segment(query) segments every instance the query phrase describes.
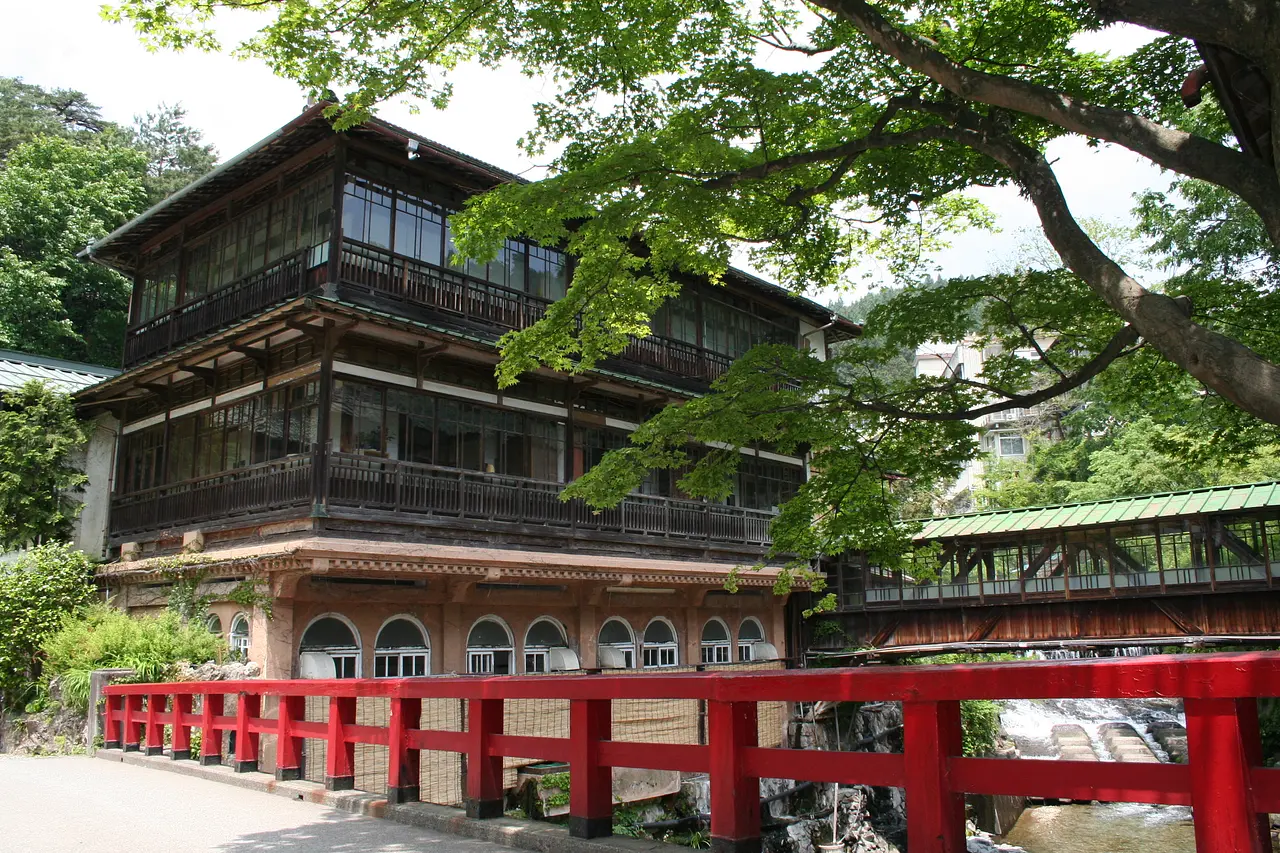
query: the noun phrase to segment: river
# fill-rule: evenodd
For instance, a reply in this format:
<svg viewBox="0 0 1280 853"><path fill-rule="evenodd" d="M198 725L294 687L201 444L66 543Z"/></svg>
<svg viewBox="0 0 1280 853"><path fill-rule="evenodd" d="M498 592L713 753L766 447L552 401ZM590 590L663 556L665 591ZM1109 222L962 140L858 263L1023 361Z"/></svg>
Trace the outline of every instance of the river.
<svg viewBox="0 0 1280 853"><path fill-rule="evenodd" d="M1003 841L1031 853L1194 853L1195 847L1189 807L1130 804L1094 804L1029 807ZM1163 761L1168 758L1147 732L1147 725L1160 719L1183 722L1180 704L1176 701L1096 700L1015 700L1005 702L1001 715L1002 727L1018 746L1024 757L1052 760L1057 756L1049 733L1056 723L1076 723L1084 729L1101 759L1111 758L1098 730L1103 723L1120 722L1132 724Z"/></svg>

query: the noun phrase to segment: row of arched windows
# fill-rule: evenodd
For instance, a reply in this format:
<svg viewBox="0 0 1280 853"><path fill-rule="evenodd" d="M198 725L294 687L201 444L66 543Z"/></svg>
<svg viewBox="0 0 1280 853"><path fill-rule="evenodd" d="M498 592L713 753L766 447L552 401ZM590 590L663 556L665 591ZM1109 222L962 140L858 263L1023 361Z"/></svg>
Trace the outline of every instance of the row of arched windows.
<svg viewBox="0 0 1280 853"><path fill-rule="evenodd" d="M233 656L241 660L248 659L249 643L249 621L247 615L243 613L236 613L231 620L230 631L227 636L228 646ZM220 617L215 614L210 614L206 621L206 627L211 633L222 635L223 627Z"/></svg>
<svg viewBox="0 0 1280 853"><path fill-rule="evenodd" d="M524 638L522 667L516 667L514 638L507 624L497 616L485 616L474 623L467 636L466 672L476 674L538 673L579 668L577 656L570 650L564 625L551 617L539 617L528 627ZM629 622L614 616L604 622L598 635L598 667L634 669L638 658L646 670L680 665L679 643L674 625L661 617L650 620L638 642ZM429 635L424 625L414 617L401 614L386 621L375 636L374 677L407 677L431 674ZM325 614L312 620L303 633L299 651L305 667L312 655L332 660L332 677L352 678L361 676L361 650L358 630L341 614ZM705 624L701 639L701 663L727 663L734 659L728 625L717 617ZM763 627L755 617L747 617L739 626L736 659L745 662L757 658L757 645L766 642Z"/></svg>

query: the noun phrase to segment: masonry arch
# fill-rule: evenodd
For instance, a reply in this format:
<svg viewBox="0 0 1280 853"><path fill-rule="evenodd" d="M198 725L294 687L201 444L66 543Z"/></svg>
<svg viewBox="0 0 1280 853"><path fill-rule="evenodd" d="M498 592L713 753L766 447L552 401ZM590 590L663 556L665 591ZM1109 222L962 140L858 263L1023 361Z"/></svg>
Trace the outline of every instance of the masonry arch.
<svg viewBox="0 0 1280 853"><path fill-rule="evenodd" d="M677 667L679 663L678 635L673 625L664 617L656 617L647 624L643 637L643 666L647 669Z"/></svg>
<svg viewBox="0 0 1280 853"><path fill-rule="evenodd" d="M416 617L406 614L398 614L387 619L379 629L375 639L374 678L412 677L423 676L431 674L429 633L426 628Z"/></svg>
<svg viewBox="0 0 1280 853"><path fill-rule="evenodd" d="M477 620L469 631L467 643L467 673L500 675L513 673L514 642L512 632L505 621L494 615L486 615Z"/></svg>
<svg viewBox="0 0 1280 853"><path fill-rule="evenodd" d="M547 672L551 669L550 650L554 648L568 648L567 632L562 624L552 617L543 616L534 620L526 631L523 648L524 660L524 672L529 673Z"/></svg>
<svg viewBox="0 0 1280 853"><path fill-rule="evenodd" d="M700 646L701 652L700 659L702 664L720 664L732 662L731 647L731 637L728 625L721 618L714 617L705 623L702 631Z"/></svg>
<svg viewBox="0 0 1280 853"><path fill-rule="evenodd" d="M611 617L602 624L598 635L597 650L597 665L602 668L617 668L634 669L636 660L636 642L634 633L629 623L620 617Z"/></svg>
<svg viewBox="0 0 1280 853"><path fill-rule="evenodd" d="M310 655L327 655L332 662L335 678L356 678L361 676L361 644L359 631L347 617L337 613L326 613L313 618L302 634L299 651L300 658Z"/></svg>

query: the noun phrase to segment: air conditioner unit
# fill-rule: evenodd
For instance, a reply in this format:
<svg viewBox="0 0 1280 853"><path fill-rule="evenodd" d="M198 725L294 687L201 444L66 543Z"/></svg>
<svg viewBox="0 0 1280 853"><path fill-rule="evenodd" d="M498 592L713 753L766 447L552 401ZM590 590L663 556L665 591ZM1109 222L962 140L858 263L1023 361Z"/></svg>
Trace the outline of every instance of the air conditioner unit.
<svg viewBox="0 0 1280 853"><path fill-rule="evenodd" d="M773 644L763 641L752 642L752 659L759 661L767 661L781 659L777 649Z"/></svg>
<svg viewBox="0 0 1280 853"><path fill-rule="evenodd" d="M558 648L549 648L547 653L548 657L548 669L553 672L570 671L580 669L578 656L570 649L562 647Z"/></svg>
<svg viewBox="0 0 1280 853"><path fill-rule="evenodd" d="M600 646L598 650L597 658L599 667L603 669L627 669L626 653L621 649L610 646Z"/></svg>
<svg viewBox="0 0 1280 853"><path fill-rule="evenodd" d="M336 679L336 670L333 658L326 652L303 652L300 656L299 677L303 679Z"/></svg>

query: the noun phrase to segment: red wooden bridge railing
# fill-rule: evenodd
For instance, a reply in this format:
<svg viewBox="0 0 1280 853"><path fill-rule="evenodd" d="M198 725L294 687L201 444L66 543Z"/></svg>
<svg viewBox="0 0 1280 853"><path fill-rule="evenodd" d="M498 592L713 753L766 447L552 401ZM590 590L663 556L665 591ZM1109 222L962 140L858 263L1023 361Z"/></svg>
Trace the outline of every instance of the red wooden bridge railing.
<svg viewBox="0 0 1280 853"><path fill-rule="evenodd" d="M963 793L1010 794L1052 798L1191 805L1198 853L1259 853L1270 848L1265 814L1280 811L1280 769L1262 768L1256 697L1280 697L1280 653L1243 653L1100 660L733 673L331 680L204 682L108 686L106 693L106 746L161 754L164 726L172 726L171 757L190 758L190 730L236 732L234 766L240 771L256 770L261 734L277 737L276 775L282 779L299 778L304 738L326 739L326 787L353 788L355 743L388 746L387 798L393 803L418 799L419 750L456 751L467 754L466 806L468 815L484 819L502 814L502 756L536 756L570 764L570 833L583 838L611 833L612 766L710 773L713 848L723 851L760 850L759 778L764 777L905 788L911 853L959 853L965 849ZM966 758L961 755L960 699L1145 698L1184 698L1190 763L1184 765ZM902 701L904 713L904 753L825 752L757 746L756 703L818 701ZM706 746L622 742L610 740L611 701L615 699L695 699L707 702L708 742ZM570 703L570 738L544 738L503 734L505 699L567 699ZM466 732L418 729L423 698L467 700ZM387 697L391 706L388 726L356 725L356 700L362 697ZM304 720L305 697L328 697L328 723ZM219 764L222 737L201 738L200 761ZM277 718L261 717L265 696L279 697ZM223 695L238 694L235 716L224 715ZM194 695L204 696L200 714L192 713Z"/></svg>

